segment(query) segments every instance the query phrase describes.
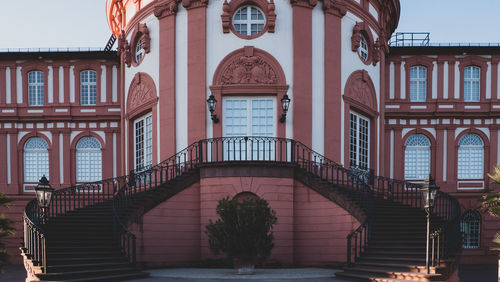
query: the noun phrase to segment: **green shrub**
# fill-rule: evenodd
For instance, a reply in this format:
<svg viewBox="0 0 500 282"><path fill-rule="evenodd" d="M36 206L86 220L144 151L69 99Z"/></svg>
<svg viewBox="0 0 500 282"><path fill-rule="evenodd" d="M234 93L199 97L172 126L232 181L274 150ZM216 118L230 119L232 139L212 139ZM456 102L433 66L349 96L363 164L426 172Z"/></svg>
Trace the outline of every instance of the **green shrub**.
<svg viewBox="0 0 500 282"><path fill-rule="evenodd" d="M218 201L216 211L219 218L214 222L211 221L206 227L210 248L213 254L225 253L229 259L242 259L256 263L264 260L270 255L271 251L274 246L272 229L277 220L275 211L270 208L266 200L258 198L248 198L241 201L227 197Z"/></svg>

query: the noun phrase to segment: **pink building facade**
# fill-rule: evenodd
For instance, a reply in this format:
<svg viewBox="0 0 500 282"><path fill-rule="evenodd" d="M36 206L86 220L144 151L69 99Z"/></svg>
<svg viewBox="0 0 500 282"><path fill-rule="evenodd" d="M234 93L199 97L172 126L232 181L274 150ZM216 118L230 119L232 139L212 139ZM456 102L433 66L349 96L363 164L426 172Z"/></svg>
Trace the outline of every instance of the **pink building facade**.
<svg viewBox="0 0 500 282"><path fill-rule="evenodd" d="M129 174L140 174L201 140L224 137L256 136L293 139L339 165L366 173L420 183L431 173L440 188L458 199L463 213L464 248L461 263L495 263L496 255L488 249L500 224L499 220L476 212L478 197L494 188L486 175L499 162L500 84L498 48L389 47L388 42L398 23L400 10L399 1L360 0L224 1L190 0L181 1L108 0L106 8L110 29L117 38L117 58L115 52L45 53L0 54L0 155L6 159L0 163L0 188L18 201L6 214L20 222L24 205L32 198L37 179L25 176L47 174L53 187L58 188ZM346 236L360 225L359 211L334 196L330 198L292 168L234 164L253 154L269 161L287 149L245 147L243 157L240 143L238 149L221 146L221 152L210 151L210 158L227 155L227 163L218 167L201 167L198 178L170 198L151 207L131 224L129 229L137 238L137 261L148 267L189 265L216 258L210 254L204 227L215 215L217 199L249 192L267 200L279 217L275 228L276 246L270 258L270 265L327 265L344 263L347 250ZM211 112L206 101L212 97L218 102ZM287 112L281 105L286 96L292 101ZM18 243L13 237L8 243L12 254ZM31 100L41 93L44 98L30 105ZM30 157L41 161L33 166Z"/></svg>

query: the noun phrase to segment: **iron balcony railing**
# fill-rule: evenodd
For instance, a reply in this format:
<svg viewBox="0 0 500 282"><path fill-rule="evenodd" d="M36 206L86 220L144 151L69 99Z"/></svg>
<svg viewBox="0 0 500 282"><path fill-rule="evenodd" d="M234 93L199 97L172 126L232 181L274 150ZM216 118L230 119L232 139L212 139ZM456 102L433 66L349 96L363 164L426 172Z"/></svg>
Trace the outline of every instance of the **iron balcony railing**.
<svg viewBox="0 0 500 282"><path fill-rule="evenodd" d="M362 225L348 235L347 264L355 261L366 248L372 231L375 197L381 197L417 208L423 208L419 190L420 185L388 178L374 176L373 171L361 171L357 169L348 169L328 159L299 142L291 139L267 137L242 137L228 137L205 139L195 142L173 156L150 168L139 172L132 172L127 175L54 191L52 203L47 213L47 220L67 213L74 210L113 200L113 217L115 238L120 245L123 255L127 257L130 263L136 263L136 237L128 228L127 213L140 196L149 191L161 188L198 168L204 164L256 162L267 162L276 165L292 165L321 180L331 184L332 189L340 188L347 190L352 200L358 202L365 214L365 218L358 218ZM26 207L24 219L25 235L24 246L28 257L32 259L35 265L42 266L44 272L47 268L46 242L47 236L41 220L41 210L36 201L32 200ZM439 192L434 214L444 219L445 223L437 232L442 234L439 256L443 257L454 250L455 243L460 233L449 233L458 227L457 216L458 202L446 193Z"/></svg>

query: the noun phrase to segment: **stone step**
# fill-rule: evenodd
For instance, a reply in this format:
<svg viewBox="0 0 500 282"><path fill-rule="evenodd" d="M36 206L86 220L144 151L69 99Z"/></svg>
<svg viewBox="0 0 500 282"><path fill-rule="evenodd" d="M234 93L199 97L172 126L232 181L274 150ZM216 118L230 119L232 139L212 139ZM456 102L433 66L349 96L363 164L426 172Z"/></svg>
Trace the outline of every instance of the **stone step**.
<svg viewBox="0 0 500 282"><path fill-rule="evenodd" d="M389 278L394 279L416 281L435 281L443 279L441 274L429 274L414 272L403 272L395 271L389 268L379 268L357 267L348 267L344 268L344 272L336 273L336 276L343 277L349 277L358 276L358 280L362 276L369 277L371 281L386 281L383 279ZM380 278L382 280L376 280Z"/></svg>
<svg viewBox="0 0 500 282"><path fill-rule="evenodd" d="M126 267L121 267L98 269L74 270L69 271L40 274L37 276L42 280L62 280L67 281L70 279L97 279L104 276L120 275L129 274L136 274L141 273L139 268L132 267L128 266Z"/></svg>

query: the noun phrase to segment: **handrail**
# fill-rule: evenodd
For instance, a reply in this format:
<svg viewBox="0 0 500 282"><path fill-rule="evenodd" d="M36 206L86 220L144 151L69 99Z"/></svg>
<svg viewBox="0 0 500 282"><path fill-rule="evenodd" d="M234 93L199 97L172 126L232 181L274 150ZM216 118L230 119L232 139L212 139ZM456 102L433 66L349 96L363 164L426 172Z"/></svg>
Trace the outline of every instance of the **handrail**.
<svg viewBox="0 0 500 282"><path fill-rule="evenodd" d="M374 176L373 172L353 168L347 169L311 149L299 141L285 138L239 136L241 137L225 137L205 139L195 142L171 157L149 168L133 171L128 175L80 185L58 190L54 192L51 206L46 214L48 219L69 213L77 209L102 203L112 200L115 237L119 242L123 253L131 263L135 263L135 235L128 230L129 208L147 192L161 187L189 173L203 164L242 162L271 162L277 164L293 164L325 182L343 187L349 191L351 197L359 203L366 216L358 218L362 225L349 235L349 246L352 238L360 242L359 251L355 250L354 260L363 251L370 237L373 221L375 198L380 197L418 208L423 208L419 191L420 185L378 176ZM42 213L35 200L26 205L25 216L25 230L36 233L40 241L45 240L46 234L35 219ZM450 202L454 198L440 191L435 214L451 220L455 219L455 214L450 214L452 206ZM25 231L25 244L30 255L35 257L35 243L26 240L27 236ZM37 263L46 264L46 258L36 256Z"/></svg>

